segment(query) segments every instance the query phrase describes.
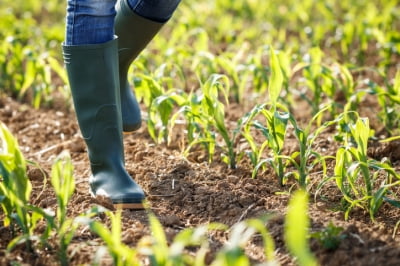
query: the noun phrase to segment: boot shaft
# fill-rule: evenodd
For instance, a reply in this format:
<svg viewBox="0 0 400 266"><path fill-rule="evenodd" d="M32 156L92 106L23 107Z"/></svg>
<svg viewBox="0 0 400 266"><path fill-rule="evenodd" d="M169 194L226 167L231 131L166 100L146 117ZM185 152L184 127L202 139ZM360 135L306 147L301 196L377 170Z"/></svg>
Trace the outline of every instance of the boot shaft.
<svg viewBox="0 0 400 266"><path fill-rule="evenodd" d="M130 8L126 0L118 0L116 7L117 14L115 20L115 33L119 39L119 45L118 49L119 55L119 62L120 72L124 73L128 71L129 67L132 62L148 44L160 30L165 23L153 21L138 15Z"/></svg>
<svg viewBox="0 0 400 266"><path fill-rule="evenodd" d="M89 156L92 166L104 164L111 160L123 160L122 127L119 85L117 39L102 44L75 46L63 46L63 52L65 64L68 76L76 114L82 135L88 147Z"/></svg>

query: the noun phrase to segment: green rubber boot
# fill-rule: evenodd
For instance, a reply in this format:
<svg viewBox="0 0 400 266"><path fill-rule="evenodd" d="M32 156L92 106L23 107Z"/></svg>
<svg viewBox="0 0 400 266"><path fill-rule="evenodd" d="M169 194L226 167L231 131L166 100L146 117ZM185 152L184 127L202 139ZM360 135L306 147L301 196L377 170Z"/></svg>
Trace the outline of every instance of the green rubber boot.
<svg viewBox="0 0 400 266"><path fill-rule="evenodd" d="M141 114L140 107L130 86L127 78L130 65L133 61L154 37L165 23L154 22L154 21L139 16L131 10L126 0L119 0L116 6L117 14L115 20L115 33L118 37L119 70L120 88L123 129L124 132L130 132L139 129L141 125Z"/></svg>
<svg viewBox="0 0 400 266"><path fill-rule="evenodd" d="M87 145L92 174L89 182L92 195L104 197L111 200L115 208L143 209L144 192L134 181L127 172L124 165L124 154L119 87L117 38L106 43L90 45L63 46L64 60L70 84L75 110L82 135Z"/></svg>

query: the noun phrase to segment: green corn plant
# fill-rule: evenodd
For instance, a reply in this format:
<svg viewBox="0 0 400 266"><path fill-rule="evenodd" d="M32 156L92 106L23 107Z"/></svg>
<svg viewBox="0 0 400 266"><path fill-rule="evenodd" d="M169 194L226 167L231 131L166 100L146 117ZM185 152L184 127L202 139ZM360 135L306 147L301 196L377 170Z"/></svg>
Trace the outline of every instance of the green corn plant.
<svg viewBox="0 0 400 266"><path fill-rule="evenodd" d="M293 75L297 70L298 65L293 67L292 69L291 64L292 56L292 52L289 48L289 50L281 50L277 55L279 61L279 65L281 69L283 76L283 80L282 89L284 93L281 95L280 99L285 105L290 107L290 106L294 104L293 98L293 94L290 91L290 81L293 76Z"/></svg>
<svg viewBox="0 0 400 266"><path fill-rule="evenodd" d="M282 72L278 58L271 46L270 57L270 63L272 72L268 89L269 99L268 103L255 106L239 123L241 127L243 127L242 133L244 137L248 142L251 148L251 152L249 153L251 161L255 165L252 176L255 177L259 168L266 164L270 164L277 174L280 184L284 184L284 162L281 156L288 123L290 115L286 110L283 112L278 110L279 107L284 108L277 102L282 88L284 78ZM258 149L258 147L250 133L250 129L249 125L251 125L261 132L266 139ZM272 153L271 157L265 159L261 159L262 153L266 147L270 148ZM265 120L265 126L254 119L257 115L261 115ZM270 105L269 109L265 108Z"/></svg>
<svg viewBox="0 0 400 266"><path fill-rule="evenodd" d="M172 134L178 118L182 116L186 120L187 132L187 136L189 144L185 154L188 154L191 147L197 144L202 144L205 146L211 161L214 154L215 146L215 134L213 128L213 123L209 121L213 118L208 113L204 112L203 103L205 98L203 92L200 96L194 93L187 94L173 89L169 91L163 91L159 85L155 80L151 80L156 88L154 94L149 96L151 100L149 107L148 120L147 118L148 131L153 140L159 143L163 142L170 143Z"/></svg>
<svg viewBox="0 0 400 266"><path fill-rule="evenodd" d="M211 265L249 265L249 258L243 253L243 248L256 233L260 234L264 242L264 249L266 260L271 265L278 265L274 256L275 248L274 242L272 237L265 226L268 217L257 219L251 219L237 223L230 229L225 225L218 223L211 223L193 228L188 228L183 230L176 235L169 245L165 233L161 224L154 214L149 213L149 220L151 235L143 237L139 242L137 246L137 250L139 254L149 257L150 261L150 265L194 265L201 266L205 265L206 254L209 250L208 232L213 231L230 231L230 235L229 239L222 249L217 254ZM185 251L187 247L197 247L196 252L191 252L190 254Z"/></svg>
<svg viewBox="0 0 400 266"><path fill-rule="evenodd" d="M208 123L221 135L225 143L227 151L227 155L224 156L226 162L232 169L236 168L236 154L234 148L234 144L227 127L225 123L225 106L219 99L221 91L224 97L226 104L229 104L228 97L230 87L229 82L227 76L221 75L212 75L202 87L203 94L203 98L201 102L203 113L204 111L208 118Z"/></svg>
<svg viewBox="0 0 400 266"><path fill-rule="evenodd" d="M230 92L232 96L234 101L245 105L247 98L245 93L251 83L253 85L254 76L257 71L256 70L254 64L249 64L244 60L246 60L245 55L247 55L249 51L249 45L243 45L239 50L234 53L230 52L226 52L215 58L216 63L220 66L221 70L231 79Z"/></svg>
<svg viewBox="0 0 400 266"><path fill-rule="evenodd" d="M342 113L332 120L327 121L318 126L321 122L324 113L330 109L330 106L326 106L318 112L310 121L304 129L299 126L293 115L290 115L289 120L294 129L293 133L297 138L299 146L299 150L294 152L290 155L280 155L281 158L286 160L293 165L297 172L287 172L285 176L287 177L292 176L298 181L302 189L307 189L307 185L309 184L310 175L313 173L313 169L317 166L321 167L320 174L325 177L318 187L317 191L329 180L326 160L330 159L334 161L335 157L330 155L323 155L314 150L314 145L321 133L333 126L339 127L339 131L335 137L339 140L344 139L345 129L341 129L340 127L345 128L343 124L347 121L349 113Z"/></svg>
<svg viewBox="0 0 400 266"><path fill-rule="evenodd" d="M1 122L0 126L1 132L0 130L1 149L0 160L1 179L0 187L3 211L6 215L4 219L4 225L9 226L11 222L11 217L15 204L7 195L9 187L13 194L17 199L21 196L21 201L27 202L32 189L32 185L26 175L26 163L20 150L19 150L17 142L5 125Z"/></svg>
<svg viewBox="0 0 400 266"><path fill-rule="evenodd" d="M285 166L283 158L280 156L282 151L287 128L289 119L289 112L282 112L265 109L265 105L258 105L252 109L240 122L242 127L241 134L249 144L251 151L247 152L254 167L252 175L253 179L257 174L258 170L266 164L271 165L277 174L280 184L284 184ZM259 130L266 139L261 145L258 145L252 136L250 126L252 126L256 129ZM272 155L267 158L263 158L263 153L266 148L270 148ZM256 115L261 115L266 121L265 125L264 125L255 119Z"/></svg>
<svg viewBox="0 0 400 266"><path fill-rule="evenodd" d="M135 63L135 67L144 73L138 74L133 78L137 101L143 101L144 105L148 108L148 116L144 118L147 122L147 127L150 137L157 143L168 142L169 130L170 128L169 121L175 109L184 104L188 97L185 93L174 88L174 84L179 78L184 84L184 76L181 69L175 65L171 64L163 64L156 69L153 74L146 74L146 67L140 60ZM173 75L179 77L178 79L173 79ZM129 76L131 77L131 72Z"/></svg>
<svg viewBox="0 0 400 266"><path fill-rule="evenodd" d="M67 248L72 239L77 228L77 224L73 220L67 218L67 205L73 194L75 189L75 184L73 176L73 166L68 152L60 155L52 165L51 178L51 182L57 199L56 224L56 231L59 242L59 257L62 265L68 265Z"/></svg>
<svg viewBox="0 0 400 266"><path fill-rule="evenodd" d="M170 138L173 128L174 124L171 125L171 119L176 108L178 108L186 104L188 100L188 96L184 93L179 93L173 90L172 90L157 97L153 100L149 109L147 124L148 126L148 131L153 140L157 143L165 142L169 144L170 142Z"/></svg>
<svg viewBox="0 0 400 266"><path fill-rule="evenodd" d="M398 132L399 122L400 117L399 115L400 107L399 109L400 99L400 71L398 71L395 77L392 85L388 83L386 88L384 88L375 83L371 81L368 81L369 93L377 96L378 102L381 109L378 115L388 133L392 135Z"/></svg>
<svg viewBox="0 0 400 266"><path fill-rule="evenodd" d="M309 249L308 240L309 223L308 210L308 194L303 190L297 190L291 198L289 202L288 209L285 219L285 226L284 233L285 243L288 249L292 255L296 258L299 265L302 266L307 266L318 265L318 263L314 256Z"/></svg>
<svg viewBox="0 0 400 266"><path fill-rule="evenodd" d="M382 48L378 51L380 56L382 60L379 65L384 73L388 73L388 71L393 61L393 57L398 53L400 45L398 41L393 41L398 39L399 35L398 29L395 23L394 23L399 12L399 8L396 1L390 0L391 1L386 1L384 5L382 5L381 9L377 12L371 8L371 13L369 26L373 24L372 30L370 30L370 34L372 38L376 40Z"/></svg>
<svg viewBox="0 0 400 266"><path fill-rule="evenodd" d="M265 104L258 104L242 117L238 120L238 130L240 130L240 134L245 138L250 147L250 151L246 152L254 166L258 164L264 151L267 147L268 142L266 141L259 146L255 141L251 133L253 128L251 127L262 128L261 124L257 121L255 121L256 117L261 113L263 108L267 108ZM275 79L269 82L270 78L267 74L266 68L263 64L261 59L266 48L264 47L258 49L256 54L251 59L249 67L253 73L252 82L255 91L259 94L263 94L268 88L268 84L270 84L270 88L277 90L281 90L279 87L279 83L281 82L281 78ZM282 85L286 92L285 99L280 98L286 103L290 103L289 88L289 80L292 75L292 71L289 65L290 52L278 51L277 58L273 61L275 69L274 72L279 67L283 76L283 81ZM278 86L272 86L272 82L278 83Z"/></svg>
<svg viewBox="0 0 400 266"><path fill-rule="evenodd" d="M85 215L76 217L74 222L78 224L85 225L89 227L91 231L98 235L105 243L108 252L113 260L113 265L119 266L130 265L136 266L140 265L137 255L136 249L132 249L130 248L122 242L121 231L121 210L117 210L114 215L114 213L103 208L99 207L94 207ZM105 213L110 220L111 224L109 229L103 223L99 222L92 218L95 215L101 213Z"/></svg>
<svg viewBox="0 0 400 266"><path fill-rule="evenodd" d="M245 221L244 221L248 227L252 228L259 234L260 234L263 240L264 244L264 253L266 260L267 262L268 260L269 265L279 265L276 260L275 255L275 245L274 240L268 230L265 224L268 220L268 217L261 217L263 218L255 219L249 219Z"/></svg>
<svg viewBox="0 0 400 266"><path fill-rule="evenodd" d="M188 156L193 147L199 144L203 146L206 151L208 155L208 161L211 162L214 156L216 147L216 135L211 126L210 123L207 122L209 118L202 112L201 103L201 96L193 95L189 105L185 105L179 110L177 114L182 113L186 121L187 127L187 132L188 144L184 152L184 156ZM173 124L174 126L177 117L175 114L173 117Z"/></svg>
<svg viewBox="0 0 400 266"><path fill-rule="evenodd" d="M174 88L183 88L186 84L187 82L186 77L184 71L181 66L180 66L172 62L162 64L154 70L154 78L167 89L170 90ZM168 51L165 52L168 53Z"/></svg>
<svg viewBox="0 0 400 266"><path fill-rule="evenodd" d="M341 241L347 237L346 235L342 233L344 229L344 228L336 226L331 222L326 226L326 227L319 231L315 232L310 235L311 238L317 239L324 249L332 251L337 249L341 242Z"/></svg>
<svg viewBox="0 0 400 266"><path fill-rule="evenodd" d="M194 228L187 228L178 233L174 238L172 242L169 246L168 256L168 260L171 265L193 265L200 266L205 265L206 257L207 254L210 250L209 244L208 237L210 231L223 231L227 230L227 226L219 223L210 223L206 225L201 225ZM189 255L187 254L186 249L190 247L197 247L197 251ZM157 248L157 245L152 247L153 250Z"/></svg>
<svg viewBox="0 0 400 266"><path fill-rule="evenodd" d="M199 144L203 146L207 152L209 163L213 160L216 144L216 137L212 127L208 121L209 118L205 112L203 112L201 103L203 98L202 94L198 95L197 93L190 93L187 98L184 104L177 111L171 118L170 123L170 129L169 131L171 135L174 129L179 118L184 118L186 126L186 130L185 134L189 143L188 144L183 153L187 157L193 147ZM172 138L169 135L168 139Z"/></svg>
<svg viewBox="0 0 400 266"><path fill-rule="evenodd" d="M335 63L330 67L327 75L328 75L332 82L331 90L325 94L329 97L329 102L325 106L330 106L330 117L333 118L340 116L341 112L357 111L365 93L361 90L356 90L357 82L353 77L352 73L352 69L346 65L338 63Z"/></svg>
<svg viewBox="0 0 400 266"><path fill-rule="evenodd" d="M152 233L151 239L142 239L139 245L140 252L145 255L149 256L151 265L169 265L168 263L169 249L168 244L165 233L160 222L158 220L153 214L149 214L149 222ZM143 243L147 243L150 242L150 248L146 247L147 246Z"/></svg>
<svg viewBox="0 0 400 266"><path fill-rule="evenodd" d="M391 193L391 188L398 186L400 184L399 175L389 163L385 161L378 161L368 158L367 152L370 133L369 123L367 118L362 118L358 117L356 121L348 125L349 132L344 145L337 150L336 155L336 161L334 169L334 177L337 186L342 193L344 200L349 204L346 209L345 214L345 219L348 219L349 213L356 206L367 210L372 220L384 201L386 195ZM383 175L383 180L379 177Z"/></svg>
<svg viewBox="0 0 400 266"><path fill-rule="evenodd" d="M45 211L30 204L29 201L32 189L32 185L28 178L26 171L26 162L20 150L16 140L4 124L0 123L0 199L0 204L5 214L4 221L4 226L14 226L14 222L21 229L22 233L14 238L8 245L7 248L10 252L17 244L25 243L28 249L32 250L32 243L38 241L46 242L49 235L49 228L47 228L41 238L35 234L34 230L41 219L46 218L51 219L51 215Z"/></svg>
<svg viewBox="0 0 400 266"><path fill-rule="evenodd" d="M334 78L339 84L340 92L342 92L345 100L348 101L353 94L355 93L355 89L357 84L353 77L350 68L345 65L341 64L337 64L333 66L333 71L337 70L337 74L338 78Z"/></svg>
<svg viewBox="0 0 400 266"><path fill-rule="evenodd" d="M194 72L199 80L207 80L208 77L214 73L218 73L218 68L217 61L215 55L210 52L206 51L198 51L193 57L193 61L190 67Z"/></svg>
<svg viewBox="0 0 400 266"><path fill-rule="evenodd" d="M363 23L352 23L351 19L352 20L357 16L359 11L355 8L350 9L348 16L340 27L339 31L342 35L340 41L340 47L344 57L347 58L353 57L360 65L366 64L365 63L366 56L369 44L374 38L374 36L371 29L378 29L380 24L379 20L382 20L381 13L384 14L386 10L382 8L379 12L376 9L376 4L363 1L356 5L359 7L357 8L365 10L363 18ZM388 3L388 6L392 5ZM357 49L353 48L357 47Z"/></svg>
<svg viewBox="0 0 400 266"><path fill-rule="evenodd" d="M53 164L51 172L51 183L55 192L57 200L57 214L58 224L61 225L64 223L67 217L67 205L73 194L75 189L75 183L73 175L73 166L69 155L67 152L60 155Z"/></svg>
<svg viewBox="0 0 400 266"><path fill-rule="evenodd" d="M204 98L202 93L199 94L191 92L190 94L184 97L185 99L181 101L180 107L171 117L169 124L169 129L168 144L172 138L173 130L177 123L179 119L185 120L186 130L185 135L187 139L188 143L188 147L184 150L184 155L187 157L192 147L198 144L200 144L204 147L208 154L210 163L213 159L216 145L216 136L215 132L211 123L208 123L209 118L207 113L203 112L202 101Z"/></svg>
<svg viewBox="0 0 400 266"><path fill-rule="evenodd" d="M155 98L164 94L165 90L161 83L156 79L149 74L141 73L138 74L134 76L136 77L133 79L135 91L136 96L138 101L143 101L144 105L148 108L152 105L151 104ZM140 69L144 69L145 67L143 66L138 68ZM139 64L139 62L136 63Z"/></svg>
<svg viewBox="0 0 400 266"><path fill-rule="evenodd" d="M278 75L282 74L283 79L279 93L279 98L281 102L285 103L286 106L290 106L292 102L292 95L289 84L293 74L301 68L301 64L298 64L292 68L291 64L292 54L292 50L281 50L273 51L272 46L268 45L263 45L257 49L255 53L248 56L248 63L245 64L247 70L245 80L248 79L251 83L252 91L258 98L271 88L270 79L276 72L279 67L281 72ZM264 58L269 56L270 58L269 65L265 65ZM272 56L276 57L272 63ZM274 53L274 56L269 54ZM271 82L276 83L276 80Z"/></svg>
<svg viewBox="0 0 400 266"><path fill-rule="evenodd" d="M306 88L310 89L301 93L300 96L311 106L313 115L315 115L321 109L321 105L327 100L329 105L333 101L333 97L335 92L334 79L331 71L329 67L323 64L322 59L324 54L319 47L311 48L306 56L304 56L305 64L303 68L303 75L305 82ZM311 96L306 95L311 91Z"/></svg>
<svg viewBox="0 0 400 266"><path fill-rule="evenodd" d="M218 74L212 74L209 78L202 86L200 95L194 94L189 95L189 99L177 112L171 119L172 128L178 116L182 114L186 121L187 129L187 135L189 143L184 153L186 157L194 145L200 144L204 145L209 157L209 161L211 161L215 152L215 148L217 144L217 133L221 136L225 146L219 145L223 150L222 159L232 168L236 168L236 156L234 141L236 134L230 134L225 121L225 104L219 100L222 96L226 104L229 104L228 98L229 88L229 82L227 76Z"/></svg>
<svg viewBox="0 0 400 266"><path fill-rule="evenodd" d="M397 29L393 28L385 30L381 29L375 29L373 33L373 34L378 41L383 47L383 49L379 49L379 53L381 58L383 58L383 59L379 64L379 68L383 73L387 73L391 70L390 69L393 64L393 56L397 56L400 46L398 42L394 42L391 40L395 40L399 38L399 33Z"/></svg>
<svg viewBox="0 0 400 266"><path fill-rule="evenodd" d="M228 240L221 250L217 253L216 258L210 265L217 266L229 266L231 265L236 266L240 266L251 265L250 260L244 251L246 245L256 233L260 233L263 239L264 243L265 261L268 262L268 265L278 265L274 255L275 247L273 239L265 226L265 221L257 219L251 219L246 221L240 222L234 225L230 230L230 235Z"/></svg>
<svg viewBox="0 0 400 266"><path fill-rule="evenodd" d="M274 110L275 112L278 105L278 99L282 90L284 80L284 76L282 70L281 64L277 55L275 51L271 45L270 50L270 63L271 73L270 80L268 86L268 92L269 100L271 104L273 112Z"/></svg>
<svg viewBox="0 0 400 266"><path fill-rule="evenodd" d="M253 91L258 94L262 95L263 94L267 91L269 82L268 67L264 65L263 58L267 52L268 51L266 46L261 46L256 50L254 54L251 54L247 57L249 57L249 61L247 64L248 69L252 72L252 78L251 82L252 86L252 91Z"/></svg>
<svg viewBox="0 0 400 266"><path fill-rule="evenodd" d="M146 256L150 259L150 265L199 265L197 266L205 265L205 256L209 251L208 232L218 230L227 230L227 226L217 223L211 223L206 225L202 225L195 228L188 228L183 230L176 235L170 245L168 242L163 228L161 224L154 214L149 213L149 221L151 233L151 236L144 236L139 242L137 246L137 250L139 254ZM186 252L186 247L198 247L197 251L194 255Z"/></svg>
<svg viewBox="0 0 400 266"><path fill-rule="evenodd" d="M148 108L153 100L167 91L172 89L184 87L186 82L184 73L182 68L172 62L160 64L156 69L148 62L149 58L141 54L134 62L128 74L128 79L135 85L133 86L138 102L142 101Z"/></svg>
<svg viewBox="0 0 400 266"><path fill-rule="evenodd" d="M238 124L241 131L241 136L243 136L247 142L251 150L246 152L246 153L250 159L251 163L255 166L261 161L264 151L267 147L268 143L268 140L263 142L261 145L258 144L252 134L252 128L254 127L254 123L258 125L258 128L262 128L258 121L255 121L257 115L261 113L265 105L256 105L252 110L239 119Z"/></svg>
<svg viewBox="0 0 400 266"><path fill-rule="evenodd" d="M148 108L148 115L145 119L147 122L147 127L149 134L153 140L157 143L164 141L167 142L169 120L176 105L180 106L185 99L185 95L183 93L179 93L174 89L167 91L165 89L162 85L160 78L156 78L146 74L138 74L134 79L134 84L136 96L138 101L143 101L144 105Z"/></svg>
<svg viewBox="0 0 400 266"><path fill-rule="evenodd" d="M299 145L299 150L288 156L282 155L282 157L292 163L292 164L298 172L287 172L286 177L293 175L303 189L307 189L307 184L308 186L310 176L314 168L318 165L322 167L322 176L327 176L327 169L326 160L332 156L324 156L314 150L314 142L323 131L333 125L337 124L341 117L339 117L332 121L327 121L315 129L313 129L314 124L318 124L321 122L314 122L321 119L322 115L329 109L329 105L315 115L304 129L299 126L295 118L291 114L289 119L292 126L293 126L295 135Z"/></svg>

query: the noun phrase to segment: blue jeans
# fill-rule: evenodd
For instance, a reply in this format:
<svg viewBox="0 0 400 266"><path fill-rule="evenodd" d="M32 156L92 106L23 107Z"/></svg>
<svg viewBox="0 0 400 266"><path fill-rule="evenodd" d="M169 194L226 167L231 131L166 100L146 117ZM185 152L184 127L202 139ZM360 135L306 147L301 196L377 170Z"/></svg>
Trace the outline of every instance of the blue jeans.
<svg viewBox="0 0 400 266"><path fill-rule="evenodd" d="M115 7L117 0L67 0L66 30L65 45L78 45L104 43L113 39L114 37L114 19L116 14ZM121 1L127 1L132 10L138 15L157 22L165 22L170 18L181 0L118 0Z"/></svg>

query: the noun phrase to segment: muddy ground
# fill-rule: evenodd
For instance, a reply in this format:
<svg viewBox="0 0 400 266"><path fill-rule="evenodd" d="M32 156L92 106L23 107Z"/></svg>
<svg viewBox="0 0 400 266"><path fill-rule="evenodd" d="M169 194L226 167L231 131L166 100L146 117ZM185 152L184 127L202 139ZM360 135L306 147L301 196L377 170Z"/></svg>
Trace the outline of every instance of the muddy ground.
<svg viewBox="0 0 400 266"><path fill-rule="evenodd" d="M273 214L273 218L266 224L276 243L276 255L281 265L296 265L286 251L283 240L284 217L290 193L291 185L281 187L274 176L267 171L260 174L257 179L251 179L251 167L248 161L241 160L237 169L231 169L217 159L211 165L202 151L193 152L188 158L183 158L178 142L169 147L153 144L144 124L140 131L124 136L126 163L127 170L145 191L153 211L161 221L170 240L181 229L211 222L219 222L229 225L248 218L259 217L266 214ZM90 174L86 151L73 112L66 108L44 108L37 110L3 96L0 100L0 121L4 122L18 140L21 150L26 158L37 163L49 174L54 158L64 150L68 150L72 157L77 187L68 209L69 216L76 216L98 203L89 196L87 178ZM322 265L400 265L400 232L395 230L400 217L400 210L384 204L378 214L375 222L371 222L367 213L361 210L351 212L349 220L345 221L343 212L338 209L340 194L332 184L325 187L323 194L310 202L311 232L320 231L332 222L336 226L343 227L343 238L336 250L327 250L313 238L310 242L310 247ZM42 250L34 254L27 252L23 246L19 246L8 255L5 250L7 244L11 239L11 233L8 228L0 227L0 265L9 265L13 262L19 262L25 265L57 265L56 250ZM103 244L97 236L87 231L78 231L69 249L72 265L90 264L97 249ZM134 246L140 238L149 233L146 211L123 211L123 239L126 244ZM43 187L43 174L37 167L29 165L28 174L33 184L32 203L44 208L55 208L56 200L50 185ZM389 156L396 166L400 157L396 145L386 146L376 145L370 153L380 157ZM246 252L255 265L263 261L262 241L256 236L249 245ZM334 155L336 145L328 135L322 135L317 142L317 149L326 153ZM222 234L212 236L211 246L213 250L220 249L227 237ZM111 264L111 260L106 258L102 260L103 265Z"/></svg>

